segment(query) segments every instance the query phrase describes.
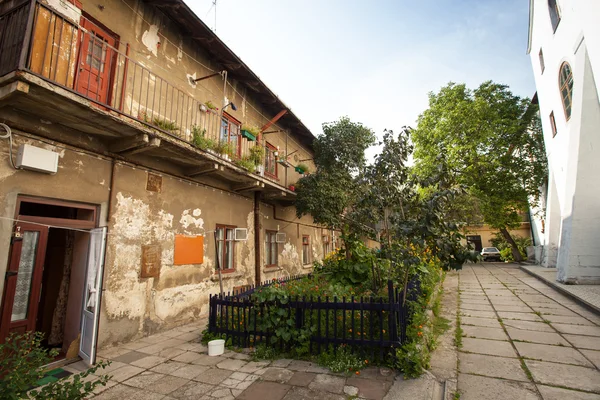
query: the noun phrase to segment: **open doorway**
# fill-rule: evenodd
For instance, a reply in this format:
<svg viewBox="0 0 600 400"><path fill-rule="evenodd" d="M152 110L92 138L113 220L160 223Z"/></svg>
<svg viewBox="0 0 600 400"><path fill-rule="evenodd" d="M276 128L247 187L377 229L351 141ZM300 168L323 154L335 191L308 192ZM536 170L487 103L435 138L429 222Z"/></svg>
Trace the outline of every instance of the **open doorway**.
<svg viewBox="0 0 600 400"><path fill-rule="evenodd" d="M50 348L57 348L60 353L58 358L75 358L79 356L81 338L83 301L87 280L86 275L91 234L97 223L97 206L27 197L19 197L17 204L17 214L10 255L2 306L2 319L0 325L0 343L11 333L22 333L35 330L44 333L44 345Z"/></svg>
<svg viewBox="0 0 600 400"><path fill-rule="evenodd" d="M79 330L81 323L81 297L83 292L84 280L82 272L85 268L85 256L87 252L89 234L72 230L59 228L49 228L40 293L40 299L35 330L44 333L44 344L49 348L59 349L59 358L77 358L79 339Z"/></svg>

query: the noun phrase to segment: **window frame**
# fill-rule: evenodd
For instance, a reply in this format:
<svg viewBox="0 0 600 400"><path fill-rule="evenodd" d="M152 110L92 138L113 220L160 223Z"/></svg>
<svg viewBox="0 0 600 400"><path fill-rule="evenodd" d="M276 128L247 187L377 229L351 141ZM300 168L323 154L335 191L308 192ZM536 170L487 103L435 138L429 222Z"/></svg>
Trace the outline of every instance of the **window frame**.
<svg viewBox="0 0 600 400"><path fill-rule="evenodd" d="M561 21L561 13L557 0L548 0L548 9L550 16L550 20L553 32L554 33L555 33Z"/></svg>
<svg viewBox="0 0 600 400"><path fill-rule="evenodd" d="M235 153L239 159L241 156L241 137L241 127L242 125L240 121L223 111L221 119L221 124L219 134L219 140L224 139L224 134L223 130L226 130L227 143L232 143L232 136L236 136L235 145ZM231 127L232 125L237 127L237 134L231 134ZM228 125L224 126L225 121Z"/></svg>
<svg viewBox="0 0 600 400"><path fill-rule="evenodd" d="M268 142L265 142L265 162L264 166L265 170L265 175L274 179L278 179L278 167L277 158L274 154L277 150L277 148ZM269 165L270 161L273 164L275 173L273 175L269 170Z"/></svg>
<svg viewBox="0 0 600 400"><path fill-rule="evenodd" d="M566 121L569 121L571 117L573 104L573 71L571 65L566 61L561 64L559 71L559 92L561 99L565 116ZM567 107L565 101L565 97L563 94L563 89L567 89L567 96L569 103L569 110L567 113ZM569 73L563 82L563 70L568 67Z"/></svg>
<svg viewBox="0 0 600 400"><path fill-rule="evenodd" d="M310 236L308 235L302 235L302 261L303 265L308 265L311 263L310 260ZM305 249L306 251L306 258L305 255ZM306 238L306 243L305 241Z"/></svg>
<svg viewBox="0 0 600 400"><path fill-rule="evenodd" d="M549 116L551 127L552 133L552 135L553 139L556 135L557 133L556 121L555 120L554 112L552 111Z"/></svg>
<svg viewBox="0 0 600 400"><path fill-rule="evenodd" d="M265 268L274 268L278 267L278 244L276 240L277 231L269 230L265 230ZM274 245L275 249L275 263L271 262L274 261L270 259L271 251ZM268 240L272 237L272 241Z"/></svg>
<svg viewBox="0 0 600 400"><path fill-rule="evenodd" d="M223 268L223 265L221 265L221 273L230 273L236 271L236 261L235 252L236 248L235 233L236 226L220 224L217 224L215 230L223 229L223 239L217 239L217 235L215 235L215 239L217 242L216 253L216 257L219 257L218 250L219 246L219 242L223 242L222 252L221 256L224 263L226 263L227 247L227 230L230 229L233 231L233 237L228 241L232 242L232 255L231 259L232 261L231 268ZM216 259L215 262L215 270L218 271L216 268Z"/></svg>
<svg viewBox="0 0 600 400"><path fill-rule="evenodd" d="M539 53L539 59L541 70L541 74L543 74L545 70L545 62L544 57L543 50L544 49L540 48Z"/></svg>
<svg viewBox="0 0 600 400"><path fill-rule="evenodd" d="M326 257L331 251L331 240L329 235L327 234L323 235L322 234L323 252L323 257Z"/></svg>

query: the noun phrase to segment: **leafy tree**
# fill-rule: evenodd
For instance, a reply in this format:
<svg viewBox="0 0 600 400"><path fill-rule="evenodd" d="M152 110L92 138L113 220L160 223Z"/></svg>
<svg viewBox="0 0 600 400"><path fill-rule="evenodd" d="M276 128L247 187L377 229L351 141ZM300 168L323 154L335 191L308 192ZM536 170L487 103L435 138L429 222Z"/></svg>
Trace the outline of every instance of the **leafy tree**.
<svg viewBox="0 0 600 400"><path fill-rule="evenodd" d="M331 229L341 229L343 241L351 235L356 235L360 228L349 216L364 189L360 183L360 177L364 172L366 165L365 150L375 142L375 136L373 132L359 123L355 123L345 116L336 122L323 124L323 135L318 136L314 142L314 162L316 166L316 172L300 179L296 185L296 210L298 218L310 213L316 223L321 224Z"/></svg>
<svg viewBox="0 0 600 400"><path fill-rule="evenodd" d="M494 228L499 230L511 246L514 259L518 261L522 260L518 247L508 231L520 226L520 212L527 209L530 203L536 203L539 199L539 188L547 177L547 167L541 130L536 106L527 99L514 95L506 86L487 81L472 91L463 84L451 83L436 93L429 93L429 108L418 118L418 124L411 137L415 145L416 172L422 179L438 172L441 158L447 175L446 183L449 187L464 185L477 204L484 222Z"/></svg>

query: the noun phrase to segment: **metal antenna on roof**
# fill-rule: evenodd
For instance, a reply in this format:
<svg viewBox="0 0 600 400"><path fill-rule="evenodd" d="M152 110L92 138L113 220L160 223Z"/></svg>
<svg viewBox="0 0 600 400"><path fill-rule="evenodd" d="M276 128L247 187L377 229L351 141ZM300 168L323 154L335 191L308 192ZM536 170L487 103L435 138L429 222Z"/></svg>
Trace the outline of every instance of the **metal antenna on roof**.
<svg viewBox="0 0 600 400"><path fill-rule="evenodd" d="M217 30L217 0L214 0L213 3L213 4L215 11L214 16L215 20L214 25L214 31L216 34Z"/></svg>

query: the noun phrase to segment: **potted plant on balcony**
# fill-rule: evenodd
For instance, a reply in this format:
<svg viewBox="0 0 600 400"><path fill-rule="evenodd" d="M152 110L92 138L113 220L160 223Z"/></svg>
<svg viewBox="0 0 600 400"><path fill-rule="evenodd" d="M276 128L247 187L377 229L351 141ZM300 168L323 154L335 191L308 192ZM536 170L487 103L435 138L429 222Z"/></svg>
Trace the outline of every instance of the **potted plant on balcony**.
<svg viewBox="0 0 600 400"><path fill-rule="evenodd" d="M260 133L260 129L258 127L250 125L244 124L243 126L242 124L241 136L245 138L250 141L256 141Z"/></svg>
<svg viewBox="0 0 600 400"><path fill-rule="evenodd" d="M204 103L204 105L210 110L218 110L218 108L212 103L213 102L209 100Z"/></svg>
<svg viewBox="0 0 600 400"><path fill-rule="evenodd" d="M287 157L285 152L278 152L277 158L276 162L283 166L283 167L288 168L292 165L287 161Z"/></svg>
<svg viewBox="0 0 600 400"><path fill-rule="evenodd" d="M292 185L288 185L290 186L288 187L290 191L295 192L295 187L292 183Z"/></svg>
<svg viewBox="0 0 600 400"><path fill-rule="evenodd" d="M308 171L308 167L306 164L300 163L295 167L295 171L299 173L299 174L303 174L307 172Z"/></svg>
<svg viewBox="0 0 600 400"><path fill-rule="evenodd" d="M256 168L256 164L254 162L251 158L251 156L246 156L242 158L235 160L234 163L239 167L245 169L249 172L251 173L255 172Z"/></svg>

